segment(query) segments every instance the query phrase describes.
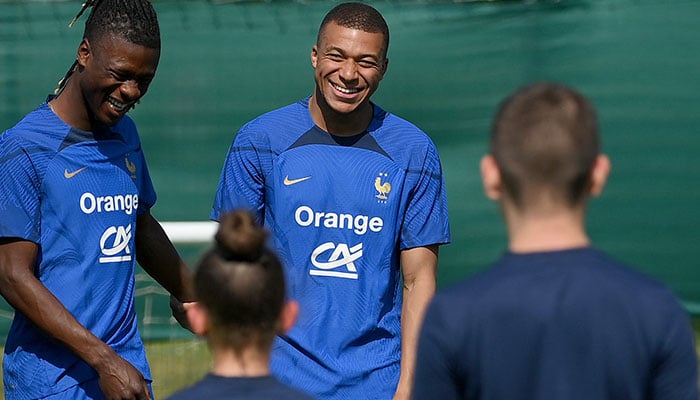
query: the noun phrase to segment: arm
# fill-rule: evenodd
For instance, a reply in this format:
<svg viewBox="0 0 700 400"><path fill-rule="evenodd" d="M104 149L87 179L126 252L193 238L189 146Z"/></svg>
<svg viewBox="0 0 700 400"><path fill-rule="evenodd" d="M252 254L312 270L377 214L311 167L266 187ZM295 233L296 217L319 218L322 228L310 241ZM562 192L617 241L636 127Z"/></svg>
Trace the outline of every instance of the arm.
<svg viewBox="0 0 700 400"><path fill-rule="evenodd" d="M158 221L148 212L138 215L135 241L137 260L144 270L171 294L171 307L174 316L183 327L189 329L184 309L181 303L194 301L193 289L191 284L192 274L180 256Z"/></svg>
<svg viewBox="0 0 700 400"><path fill-rule="evenodd" d="M663 336L659 336L659 348L656 355L655 364L650 376L648 398L656 400L676 399L695 400L700 399L698 380L697 358L692 327L689 319L681 305L673 304L664 310L667 317L663 325Z"/></svg>
<svg viewBox="0 0 700 400"><path fill-rule="evenodd" d="M19 312L20 312L46 333L57 340L95 369L99 377L99 385L107 398L148 399L149 395L147 384L138 370L118 355L107 345L80 324L55 296L34 276L33 271L38 251L38 245L30 241L0 239L0 291L5 299Z"/></svg>
<svg viewBox="0 0 700 400"><path fill-rule="evenodd" d="M412 384L414 380L416 353L419 331L425 311L436 290L436 282L438 255L438 245L413 248L401 251L401 261L403 277L403 302L401 318L401 332L402 350L400 379L394 399L409 399L411 395Z"/></svg>
<svg viewBox="0 0 700 400"><path fill-rule="evenodd" d="M467 398L467 379L460 374L458 366L454 365L454 358L459 359L465 364L464 355L449 344L455 339L461 338L460 334L451 329L452 325L447 321L454 321L456 317L452 309L452 304L439 296L434 297L432 303L426 311L422 325L417 352L415 374L412 391L412 400L426 400L437 399L446 400Z"/></svg>

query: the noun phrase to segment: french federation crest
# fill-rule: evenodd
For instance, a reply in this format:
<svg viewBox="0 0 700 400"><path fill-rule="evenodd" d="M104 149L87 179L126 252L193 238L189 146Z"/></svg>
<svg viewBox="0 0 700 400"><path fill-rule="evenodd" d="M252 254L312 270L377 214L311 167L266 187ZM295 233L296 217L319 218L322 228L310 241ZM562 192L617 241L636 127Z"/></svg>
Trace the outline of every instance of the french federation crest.
<svg viewBox="0 0 700 400"><path fill-rule="evenodd" d="M130 172L131 176L132 179L136 179L136 172L137 168L135 163L131 162L128 158L129 154L128 153L125 157L125 163L128 171Z"/></svg>
<svg viewBox="0 0 700 400"><path fill-rule="evenodd" d="M378 193L375 197L379 199L381 203L385 203L388 197L387 196L391 191L391 184L385 180L389 174L380 172L378 176L375 180L374 185Z"/></svg>

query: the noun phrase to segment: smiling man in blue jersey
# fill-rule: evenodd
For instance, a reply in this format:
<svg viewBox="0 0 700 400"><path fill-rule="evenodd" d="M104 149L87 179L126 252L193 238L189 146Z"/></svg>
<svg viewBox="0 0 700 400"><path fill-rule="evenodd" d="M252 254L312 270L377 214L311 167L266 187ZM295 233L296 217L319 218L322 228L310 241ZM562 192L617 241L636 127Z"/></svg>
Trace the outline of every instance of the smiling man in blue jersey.
<svg viewBox="0 0 700 400"><path fill-rule="evenodd" d="M410 399L418 327L427 303L435 291L438 247L450 240L445 190L439 158L432 140L418 128L369 101L387 71L389 35L386 21L376 9L361 3L343 3L331 10L321 23L316 43L311 50L311 62L315 72L315 90L310 97L266 114L246 124L237 134L225 162L211 218L218 219L227 211L243 206L253 209L272 233L273 245L284 263L290 298L300 302L299 320L293 329L276 340L272 357L272 372L284 382L323 399Z"/></svg>
<svg viewBox="0 0 700 400"><path fill-rule="evenodd" d="M151 397L151 377L143 344L139 336L134 305L134 274L136 261L177 299L191 301L189 290L190 274L159 224L149 212L156 199L134 122L126 114L145 94L155 74L160 54L160 35L155 10L147 0L99 0L87 2L85 6L93 5L77 55L77 59L54 95L0 137L0 292L17 311L6 342L3 366L6 399L97 399L101 398L144 399Z"/></svg>

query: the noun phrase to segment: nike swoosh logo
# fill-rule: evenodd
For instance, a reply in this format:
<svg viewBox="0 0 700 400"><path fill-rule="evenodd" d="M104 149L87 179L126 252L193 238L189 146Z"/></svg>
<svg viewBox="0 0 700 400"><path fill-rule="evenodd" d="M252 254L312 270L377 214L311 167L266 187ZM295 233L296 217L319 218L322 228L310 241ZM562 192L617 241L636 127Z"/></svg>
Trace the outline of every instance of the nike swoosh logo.
<svg viewBox="0 0 700 400"><path fill-rule="evenodd" d="M303 177L304 178L292 179L290 180L288 176L286 176L284 180L284 185L288 186L291 185L302 182L306 180L311 179L311 176Z"/></svg>
<svg viewBox="0 0 700 400"><path fill-rule="evenodd" d="M80 173L88 168L87 166L86 166L72 172L69 172L66 168L64 171L64 177L68 179L69 179Z"/></svg>

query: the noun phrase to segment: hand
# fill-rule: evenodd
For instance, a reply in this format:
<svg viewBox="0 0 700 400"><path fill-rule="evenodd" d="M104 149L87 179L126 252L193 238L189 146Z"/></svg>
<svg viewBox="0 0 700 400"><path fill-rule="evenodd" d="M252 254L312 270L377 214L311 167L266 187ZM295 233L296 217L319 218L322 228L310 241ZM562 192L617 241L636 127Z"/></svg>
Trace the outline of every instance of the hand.
<svg viewBox="0 0 700 400"><path fill-rule="evenodd" d="M190 303L182 303L172 295L170 297L170 306L173 316L182 327L192 332L191 326L187 317L187 308Z"/></svg>
<svg viewBox="0 0 700 400"><path fill-rule="evenodd" d="M148 385L143 376L135 367L115 353L103 363L101 368L97 370L99 378L99 386L107 400L151 400Z"/></svg>

